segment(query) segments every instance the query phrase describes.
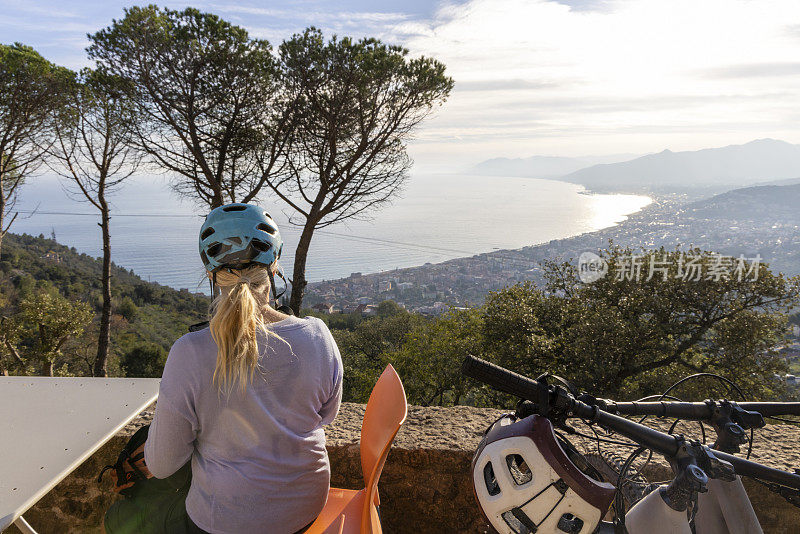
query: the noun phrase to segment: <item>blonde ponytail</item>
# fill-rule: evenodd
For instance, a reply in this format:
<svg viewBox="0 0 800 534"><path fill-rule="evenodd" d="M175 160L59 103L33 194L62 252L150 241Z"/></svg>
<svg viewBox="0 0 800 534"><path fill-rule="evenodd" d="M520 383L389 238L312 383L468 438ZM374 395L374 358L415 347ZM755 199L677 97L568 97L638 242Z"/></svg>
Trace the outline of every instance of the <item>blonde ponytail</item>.
<svg viewBox="0 0 800 534"><path fill-rule="evenodd" d="M258 336L268 334L263 314L263 308L268 304L269 278L268 267L253 266L242 270L222 270L217 272L216 284L224 289L214 300L211 308L210 331L218 349L213 381L219 387L220 391L230 393L236 384L244 391L251 382L259 360Z"/></svg>

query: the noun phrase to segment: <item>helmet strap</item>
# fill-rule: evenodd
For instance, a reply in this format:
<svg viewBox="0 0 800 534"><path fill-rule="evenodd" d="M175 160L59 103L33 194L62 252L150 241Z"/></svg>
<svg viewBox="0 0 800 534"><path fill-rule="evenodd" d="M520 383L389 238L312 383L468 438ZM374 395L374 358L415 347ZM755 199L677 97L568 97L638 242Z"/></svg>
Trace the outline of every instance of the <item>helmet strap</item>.
<svg viewBox="0 0 800 534"><path fill-rule="evenodd" d="M271 270L269 273L269 277L274 299L276 304L278 303L278 299L284 295L286 290L285 285L285 280L283 276L280 272L277 272L278 276L284 281L284 286L283 290L279 293L277 291L275 281L274 274Z"/></svg>
<svg viewBox="0 0 800 534"><path fill-rule="evenodd" d="M278 294L274 280L274 274L270 269L269 273L270 283L272 288L276 309L279 311L290 315L294 315L294 312L289 305L279 305L279 299L285 294L288 287L287 281L279 267L275 273L284 281L284 289Z"/></svg>
<svg viewBox="0 0 800 534"><path fill-rule="evenodd" d="M215 295L216 289L216 271L211 273L213 274L209 277L210 290L212 299L217 295Z"/></svg>

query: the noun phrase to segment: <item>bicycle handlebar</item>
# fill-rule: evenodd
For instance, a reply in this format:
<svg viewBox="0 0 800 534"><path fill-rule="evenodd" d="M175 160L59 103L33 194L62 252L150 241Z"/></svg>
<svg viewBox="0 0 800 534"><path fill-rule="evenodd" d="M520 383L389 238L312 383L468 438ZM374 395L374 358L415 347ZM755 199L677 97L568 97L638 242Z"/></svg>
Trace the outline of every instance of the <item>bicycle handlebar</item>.
<svg viewBox="0 0 800 534"><path fill-rule="evenodd" d="M594 418L599 424L629 438L642 445L668 457L674 456L678 451L679 443L675 436L658 431L616 415L606 413L598 409L598 415ZM776 483L800 490L800 475L793 473L773 468L720 451L714 449L714 454L717 458L729 462L733 467L736 474Z"/></svg>
<svg viewBox="0 0 800 534"><path fill-rule="evenodd" d="M570 417L594 420L638 442L663 454L674 455L677 451L677 444L674 437L629 420L603 411L595 406L591 406L568 395L553 398L552 392L545 386L534 380L473 356L467 356L462 365L462 373L487 384L495 389L538 404L547 396L547 400L554 408Z"/></svg>
<svg viewBox="0 0 800 534"><path fill-rule="evenodd" d="M606 412L624 415L646 415L662 417L672 417L680 419L703 420L710 419L713 415L714 406L704 402L685 402L677 401L649 402L618 402L605 399L597 399ZM749 412L757 412L763 416L800 415L800 402L737 402L738 407Z"/></svg>
<svg viewBox="0 0 800 534"><path fill-rule="evenodd" d="M473 356L467 356L462 365L462 373L486 384L499 391L539 404L545 400L554 408L567 417L577 417L582 419L591 420L667 457L674 457L678 451L679 441L677 437L634 422L623 417L606 412L595 406L591 406L577 399L561 388L549 388L529 378ZM800 490L800 475L772 468L719 451L713 451L717 457L732 464L737 474L780 484ZM685 403L690 404L705 404L701 403Z"/></svg>

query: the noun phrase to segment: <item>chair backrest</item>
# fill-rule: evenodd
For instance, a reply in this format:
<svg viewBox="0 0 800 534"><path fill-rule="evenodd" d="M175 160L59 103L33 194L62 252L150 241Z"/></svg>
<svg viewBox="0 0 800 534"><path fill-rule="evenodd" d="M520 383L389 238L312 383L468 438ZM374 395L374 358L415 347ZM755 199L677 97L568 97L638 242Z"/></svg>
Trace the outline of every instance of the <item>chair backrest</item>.
<svg viewBox="0 0 800 534"><path fill-rule="evenodd" d="M407 401L402 383L394 368L388 364L372 391L366 408L361 431L360 454L366 492L366 503L370 503L377 498L377 484L392 443L396 435L407 416ZM371 522L367 514L362 520ZM365 513L369 514L369 504Z"/></svg>

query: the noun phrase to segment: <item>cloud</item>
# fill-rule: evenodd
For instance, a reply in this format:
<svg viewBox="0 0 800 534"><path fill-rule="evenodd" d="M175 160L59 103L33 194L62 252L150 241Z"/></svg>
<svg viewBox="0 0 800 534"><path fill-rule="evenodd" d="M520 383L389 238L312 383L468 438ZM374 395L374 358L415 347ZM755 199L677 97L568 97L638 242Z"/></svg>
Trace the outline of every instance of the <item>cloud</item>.
<svg viewBox="0 0 800 534"><path fill-rule="evenodd" d="M601 11L608 10L610 2L607 0L558 0L558 3L569 6L574 11Z"/></svg>
<svg viewBox="0 0 800 534"><path fill-rule="evenodd" d="M348 4L348 9L342 9L340 3L333 3L326 0L298 2L277 2L268 7L219 1L195 4L201 9L215 13L236 24L245 27L252 36L270 41L274 45L310 26L321 28L327 37L335 34L354 38L377 37L394 44L402 44L414 37L431 35L431 21L425 18L419 13L408 13L395 10L380 11L381 3L364 3L365 10L358 10L355 3Z"/></svg>
<svg viewBox="0 0 800 534"><path fill-rule="evenodd" d="M536 82L528 80L516 79L504 79L499 80L483 80L458 82L455 86L455 90L462 91L512 91L522 89L531 89L554 88L563 84L559 84L544 82Z"/></svg>
<svg viewBox="0 0 800 534"><path fill-rule="evenodd" d="M785 31L787 35L792 36L790 37L800 38L800 24L794 24L785 27Z"/></svg>
<svg viewBox="0 0 800 534"><path fill-rule="evenodd" d="M462 4L444 3L426 26L427 30L408 37L403 44L417 54L432 56L444 62L457 88L418 138L425 139L429 130L441 137L448 128L474 143L467 157L492 157L499 135L529 148L518 156L540 153L574 154L610 151L652 152L665 148L680 134L695 147L714 146L733 138L744 140L771 134L800 142L800 133L788 118L787 110L800 107L800 44L798 26L788 31L786 21L800 20L800 3L795 0L703 0L613 0L593 2L542 0L471 0ZM572 141L541 142L554 134ZM492 121L501 127L486 126Z"/></svg>
<svg viewBox="0 0 800 534"><path fill-rule="evenodd" d="M252 36L266 38L274 45L311 24L322 28L326 35L372 36L410 48L412 55L428 55L443 61L457 84L448 102L423 124L411 146L418 160L453 158L460 148L463 165L493 156L566 155L611 152L656 152L664 148L691 149L772 136L800 143L796 109L800 109L800 6L797 0L470 0L438 0L433 9L420 3L349 1L344 4L330 0L255 2L251 0L200 0L191 4L248 29ZM97 31L122 13L121 0L112 0L96 11L69 3L48 5L42 0L1 4L7 7L0 16L0 25L6 29L6 42L19 39L38 48L49 58L75 68L85 65L85 34ZM180 2L170 6L179 9L188 4Z"/></svg>
<svg viewBox="0 0 800 534"><path fill-rule="evenodd" d="M89 32L95 32L98 28L94 25L78 21L70 21L72 22L61 21L55 22L44 17L25 17L10 15L0 15L0 27L13 27L16 31L39 32L46 34L76 34L84 35Z"/></svg>
<svg viewBox="0 0 800 534"><path fill-rule="evenodd" d="M760 63L733 65L714 69L706 73L706 76L725 79L736 78L763 77L769 77L792 76L800 75L800 62L787 62L785 63Z"/></svg>
<svg viewBox="0 0 800 534"><path fill-rule="evenodd" d="M290 10L269 8L246 6L234 4L223 4L212 3L203 5L203 10L207 10L215 13L228 14L232 13L237 14L251 15L273 17L288 18L290 15Z"/></svg>
<svg viewBox="0 0 800 534"><path fill-rule="evenodd" d="M286 8L269 8L220 3L209 3L203 7L247 28L251 34L277 43L304 28L312 25L331 33L345 34L357 37L369 35L378 35L396 39L400 39L419 29L409 14L397 12L361 11L330 9L323 9L318 5L308 6L308 9Z"/></svg>
<svg viewBox="0 0 800 534"><path fill-rule="evenodd" d="M66 10L57 8L50 6L45 7L26 2L18 2L13 5L13 12L44 16L48 18L58 18L62 19L67 18L78 18L82 16L80 12L72 10Z"/></svg>
<svg viewBox="0 0 800 534"><path fill-rule="evenodd" d="M409 15L402 13L391 12L327 11L312 10L299 12L295 9L278 9L222 4L209 4L208 7L215 12L224 13L231 13L275 17L289 19L305 19L317 21L320 25L332 21L337 21L355 24L362 22L385 23L390 22L394 23L408 19Z"/></svg>

